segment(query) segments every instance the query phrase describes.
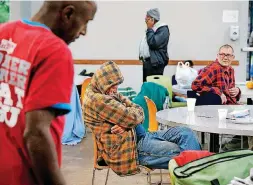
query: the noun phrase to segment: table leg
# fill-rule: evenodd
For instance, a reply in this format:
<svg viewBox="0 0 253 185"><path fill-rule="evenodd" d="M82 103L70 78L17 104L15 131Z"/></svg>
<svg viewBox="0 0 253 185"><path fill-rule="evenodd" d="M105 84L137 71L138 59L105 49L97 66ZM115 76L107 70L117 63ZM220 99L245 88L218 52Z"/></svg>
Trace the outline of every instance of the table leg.
<svg viewBox="0 0 253 185"><path fill-rule="evenodd" d="M242 150L244 146L243 145L243 136L241 136L241 148Z"/></svg>
<svg viewBox="0 0 253 185"><path fill-rule="evenodd" d="M201 142L203 146L205 143L205 132L201 132Z"/></svg>
<svg viewBox="0 0 253 185"><path fill-rule="evenodd" d="M222 147L222 143L223 135L222 134L218 137L220 138L219 141L219 152L221 152Z"/></svg>
<svg viewBox="0 0 253 185"><path fill-rule="evenodd" d="M210 133L210 142L209 140L210 144L210 152L218 153L219 151L219 134Z"/></svg>

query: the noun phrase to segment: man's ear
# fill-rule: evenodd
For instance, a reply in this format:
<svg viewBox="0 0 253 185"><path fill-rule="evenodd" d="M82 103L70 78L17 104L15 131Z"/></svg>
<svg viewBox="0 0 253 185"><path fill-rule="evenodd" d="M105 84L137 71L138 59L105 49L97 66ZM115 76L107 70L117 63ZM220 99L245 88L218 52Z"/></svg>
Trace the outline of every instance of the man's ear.
<svg viewBox="0 0 253 185"><path fill-rule="evenodd" d="M73 16L75 13L75 7L73 5L69 5L65 7L61 12L61 16L64 23L68 23L73 17Z"/></svg>

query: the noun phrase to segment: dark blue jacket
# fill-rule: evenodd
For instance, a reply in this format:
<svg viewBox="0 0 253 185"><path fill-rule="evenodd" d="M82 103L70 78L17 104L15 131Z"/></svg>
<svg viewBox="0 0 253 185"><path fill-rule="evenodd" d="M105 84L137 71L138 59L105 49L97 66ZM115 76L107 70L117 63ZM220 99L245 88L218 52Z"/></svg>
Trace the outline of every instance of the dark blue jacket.
<svg viewBox="0 0 253 185"><path fill-rule="evenodd" d="M166 25L167 26L162 26L157 29L155 33L152 28L147 30L146 34L147 38L147 42L149 46L150 56L150 60L151 64L153 67L158 66L156 67L162 66L166 66L168 63L169 56L168 55L167 48L170 34L168 26Z"/></svg>

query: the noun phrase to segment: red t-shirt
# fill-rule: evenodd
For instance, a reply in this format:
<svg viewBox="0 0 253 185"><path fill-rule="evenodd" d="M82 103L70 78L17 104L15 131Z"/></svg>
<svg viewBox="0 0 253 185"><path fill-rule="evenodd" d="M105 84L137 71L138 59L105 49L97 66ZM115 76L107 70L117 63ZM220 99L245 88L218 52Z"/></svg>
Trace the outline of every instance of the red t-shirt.
<svg viewBox="0 0 253 185"><path fill-rule="evenodd" d="M0 24L0 140L0 185L34 185L35 183L31 170L31 162L29 158L24 144L23 137L25 126L25 113L30 111L43 109L50 107L54 108L64 114L70 111L70 103L71 91L73 83L73 62L71 53L67 45L59 38L52 33L45 25L26 20ZM64 120L63 116L59 116L51 123L51 133L54 140L58 156L59 165L61 165L61 138L64 127Z"/></svg>

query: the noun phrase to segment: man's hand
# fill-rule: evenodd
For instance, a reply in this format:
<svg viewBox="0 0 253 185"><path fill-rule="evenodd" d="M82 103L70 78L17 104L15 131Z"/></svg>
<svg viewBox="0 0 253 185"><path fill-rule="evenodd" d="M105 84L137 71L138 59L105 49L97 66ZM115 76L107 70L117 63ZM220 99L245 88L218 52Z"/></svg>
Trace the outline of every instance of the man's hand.
<svg viewBox="0 0 253 185"><path fill-rule="evenodd" d="M227 100L226 96L222 93L221 97L220 95L221 99L222 104L226 104Z"/></svg>
<svg viewBox="0 0 253 185"><path fill-rule="evenodd" d="M239 91L240 93L239 88L236 87L234 88L229 89L230 96L232 97L236 97L239 93Z"/></svg>
<svg viewBox="0 0 253 185"><path fill-rule="evenodd" d="M147 28L149 29L153 28L153 27L155 23L154 24L154 19L153 18L150 18L146 19Z"/></svg>
<svg viewBox="0 0 253 185"><path fill-rule="evenodd" d="M111 128L111 133L116 134L121 134L127 129L120 126L116 125Z"/></svg>

